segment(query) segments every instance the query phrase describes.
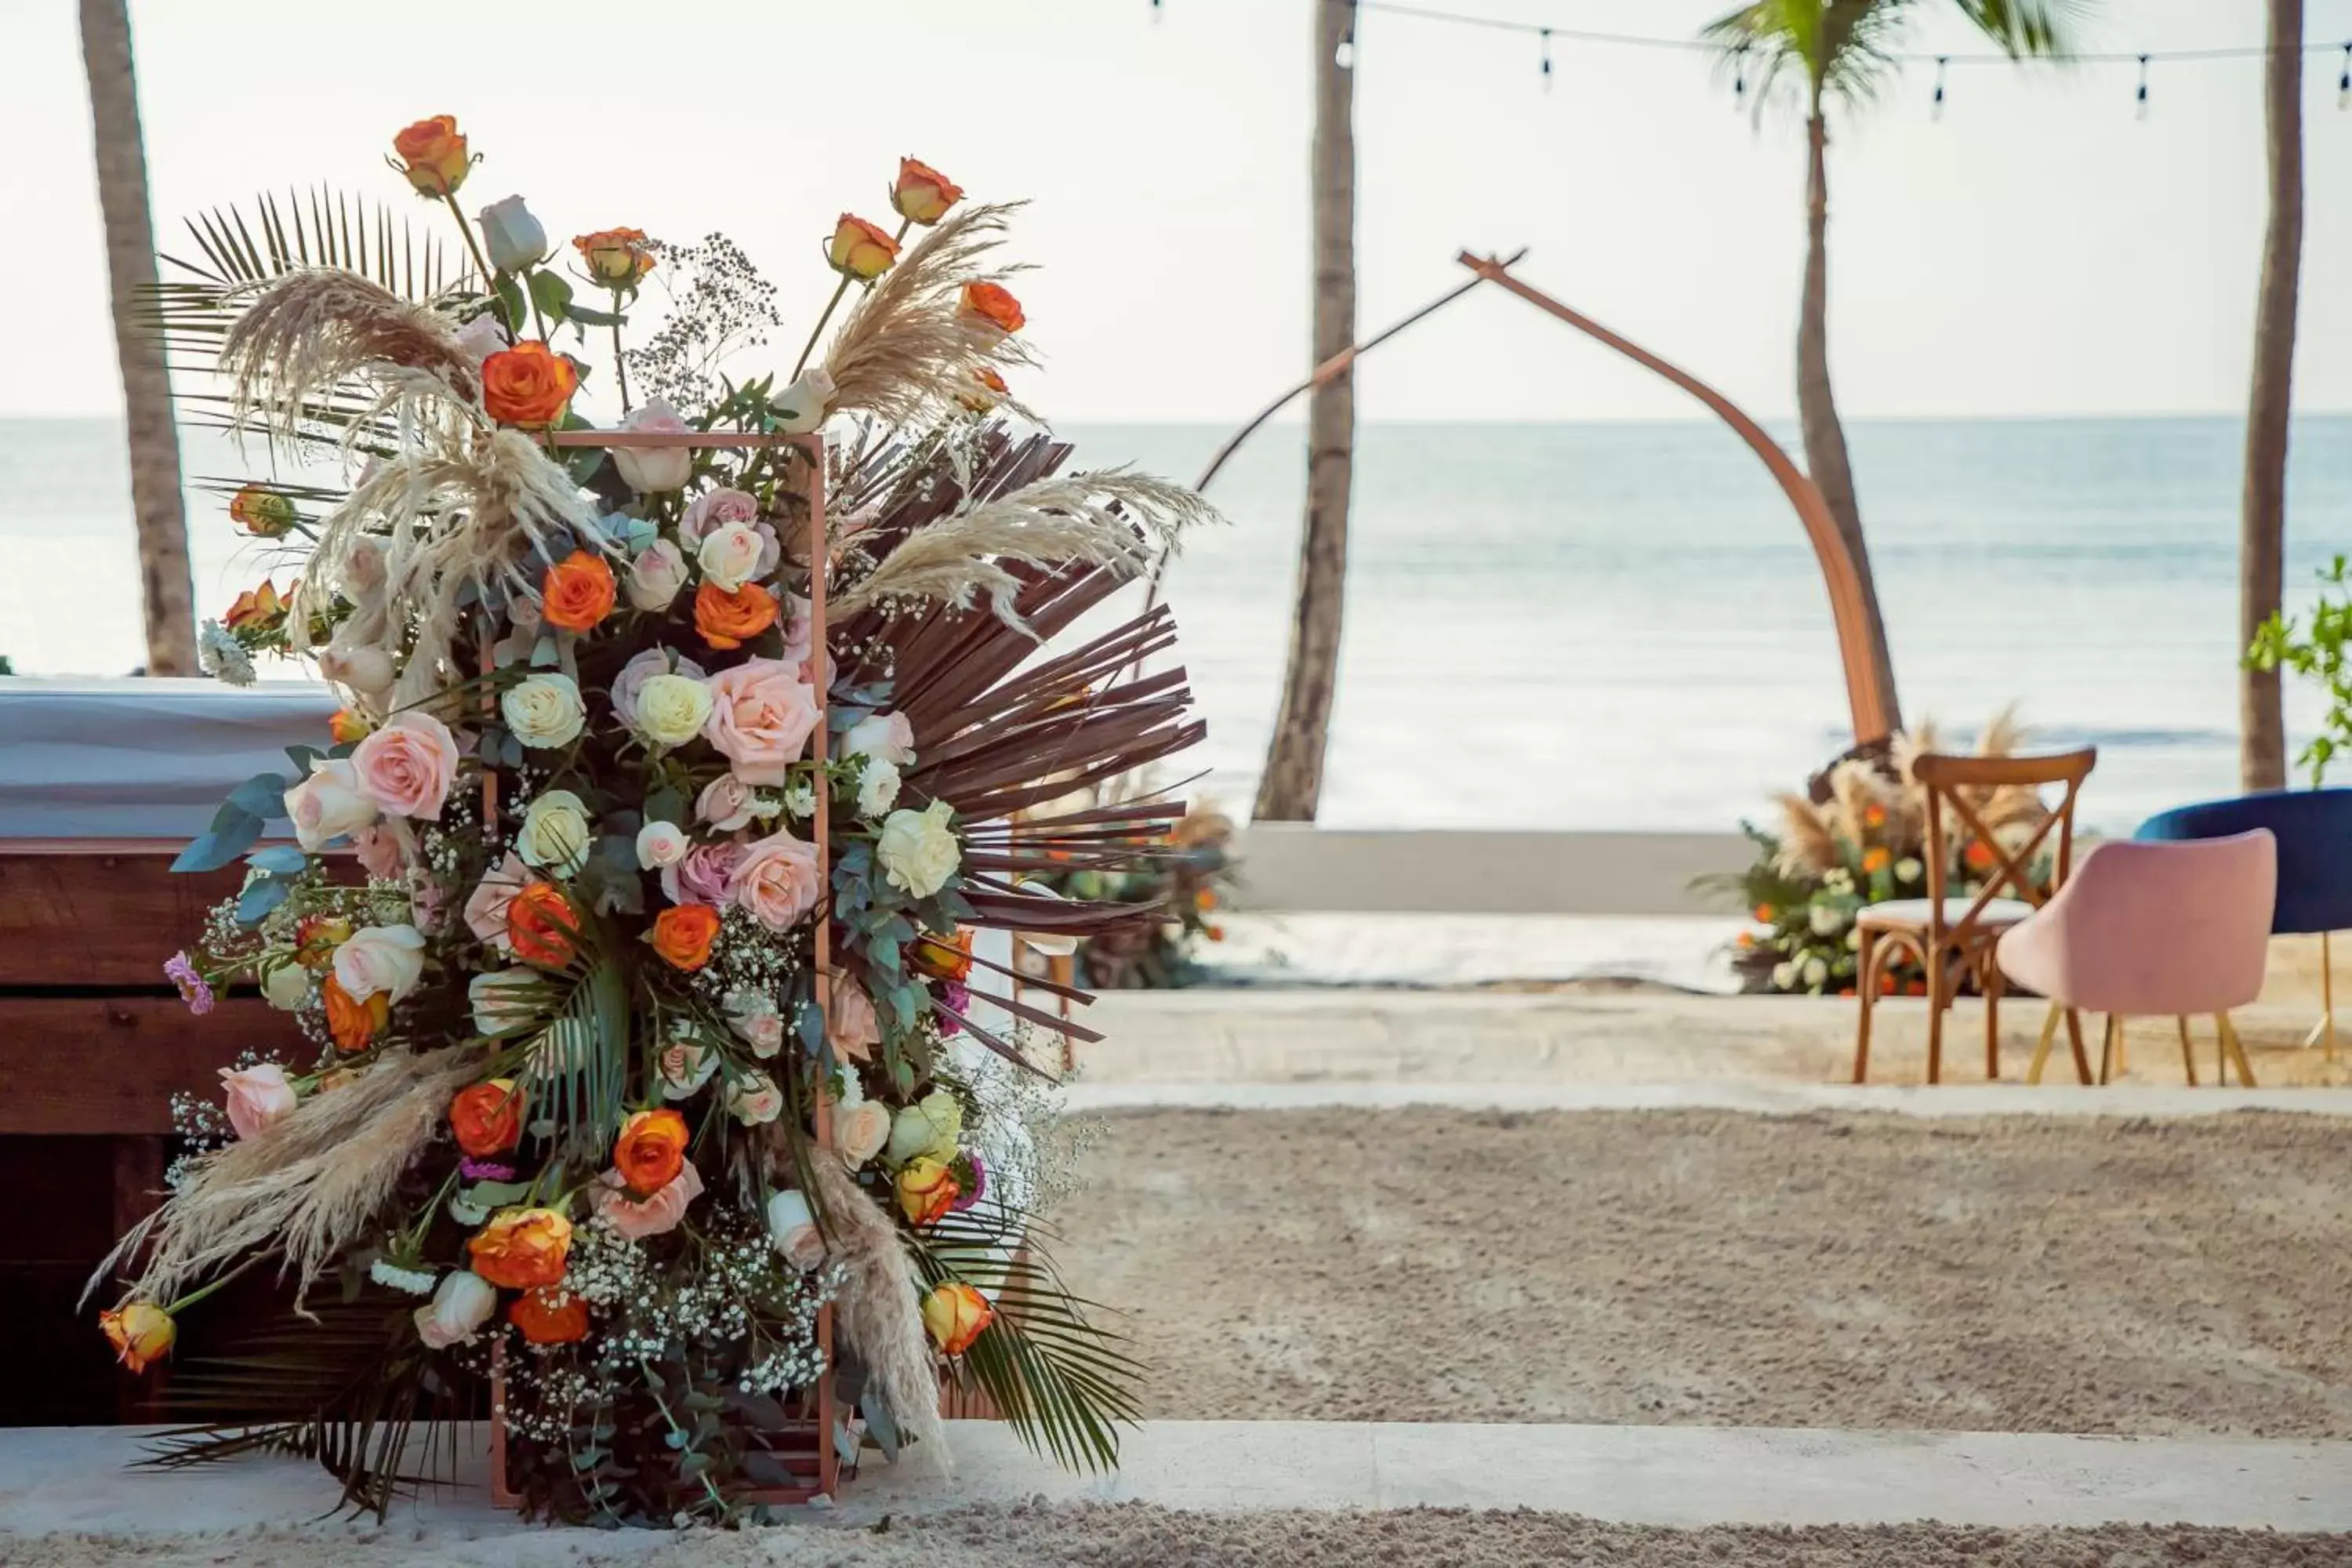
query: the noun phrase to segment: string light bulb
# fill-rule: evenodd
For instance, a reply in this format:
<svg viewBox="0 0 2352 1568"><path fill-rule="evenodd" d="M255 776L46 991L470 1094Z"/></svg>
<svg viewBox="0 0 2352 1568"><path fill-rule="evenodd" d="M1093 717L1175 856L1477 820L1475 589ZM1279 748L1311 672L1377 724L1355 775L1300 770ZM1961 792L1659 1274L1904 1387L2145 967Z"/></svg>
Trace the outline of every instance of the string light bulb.
<svg viewBox="0 0 2352 1568"><path fill-rule="evenodd" d="M2149 56L2141 53L2138 57L2138 79L2136 96L2136 117L2144 120L2147 117L2149 97L2148 68Z"/></svg>
<svg viewBox="0 0 2352 1568"><path fill-rule="evenodd" d="M2344 46L2344 60L2339 80L2338 109L2342 110L2352 104L2352 41L2347 41Z"/></svg>
<svg viewBox="0 0 2352 1568"><path fill-rule="evenodd" d="M1551 90L1553 71L1553 65L1551 54L1551 29L1547 26L1540 30L1540 69L1543 89L1548 93Z"/></svg>
<svg viewBox="0 0 2352 1568"><path fill-rule="evenodd" d="M1747 85L1745 68L1748 47L1742 43L1734 52L1735 76L1735 110L1744 106Z"/></svg>
<svg viewBox="0 0 2352 1568"><path fill-rule="evenodd" d="M1352 70L1356 61L1355 34L1358 14L1356 0L1345 0L1348 9L1348 18L1343 34L1335 49L1334 59L1336 66L1342 70Z"/></svg>
<svg viewBox="0 0 2352 1568"><path fill-rule="evenodd" d="M1931 119L1940 121L1946 100L1946 85L1948 57L1938 55L1936 59L1936 72L1931 108Z"/></svg>

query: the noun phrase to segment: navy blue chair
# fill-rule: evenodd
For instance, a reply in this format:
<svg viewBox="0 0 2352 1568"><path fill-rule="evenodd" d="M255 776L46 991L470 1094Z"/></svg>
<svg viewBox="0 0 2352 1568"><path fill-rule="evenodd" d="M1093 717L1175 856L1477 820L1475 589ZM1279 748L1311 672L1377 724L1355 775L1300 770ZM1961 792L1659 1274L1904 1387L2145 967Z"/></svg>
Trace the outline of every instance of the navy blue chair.
<svg viewBox="0 0 2352 1568"><path fill-rule="evenodd" d="M2277 844L2277 888L2272 927L2273 933L2319 933L2321 940L2324 1016L2305 1042L2306 1046L2324 1041L2332 1058L2335 1048L2330 932L2352 927L2352 788L2328 789L2269 792L2180 806L2156 815L2139 826L2134 837L2144 840L2183 840L2227 837L2257 828L2270 829Z"/></svg>

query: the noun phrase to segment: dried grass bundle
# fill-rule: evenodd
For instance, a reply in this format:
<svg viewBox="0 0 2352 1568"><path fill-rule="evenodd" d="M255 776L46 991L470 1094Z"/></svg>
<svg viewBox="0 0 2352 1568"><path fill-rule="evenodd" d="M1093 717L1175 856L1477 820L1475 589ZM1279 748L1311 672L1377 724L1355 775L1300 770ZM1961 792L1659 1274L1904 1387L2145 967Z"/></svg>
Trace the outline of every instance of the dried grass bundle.
<svg viewBox="0 0 2352 1568"><path fill-rule="evenodd" d="M1108 568L1121 582L1142 573L1153 557L1155 544L1171 549L1185 527L1217 519L1214 510L1194 491L1156 478L1115 470L1064 479L1045 479L909 533L863 581L838 593L833 603L843 619L893 598L928 599L961 610L984 593L999 618L1016 627L1024 626L1016 606L1025 583L1011 566Z"/></svg>
<svg viewBox="0 0 2352 1568"><path fill-rule="evenodd" d="M835 1158L821 1154L811 1162L833 1258L843 1266L844 1279L835 1305L837 1323L848 1346L866 1368L872 1385L905 1437L930 1445L943 1470L950 1465L935 1354L920 1314L921 1287L914 1266L899 1238L897 1226Z"/></svg>
<svg viewBox="0 0 2352 1568"><path fill-rule="evenodd" d="M478 380L447 319L432 306L404 300L375 283L341 268L299 269L268 280L223 291L224 305L245 301L243 312L226 332L219 368L231 381L231 406L238 421L262 420L274 445L299 441L304 417L356 380L367 383L371 402L365 415L348 423L349 433L362 431L386 411L412 417L421 405L444 399L469 405L478 396Z"/></svg>
<svg viewBox="0 0 2352 1568"><path fill-rule="evenodd" d="M834 382L833 411L870 414L891 423L916 423L971 390L978 369L1034 364L1027 345L1017 336L973 327L957 314L961 289L969 282L1001 280L1017 268L985 269L982 260L1000 245L1007 219L1022 204L974 205L942 221L868 291L840 326L825 353L822 367Z"/></svg>
<svg viewBox="0 0 2352 1568"><path fill-rule="evenodd" d="M85 1289L85 1300L112 1269L154 1246L126 1287L125 1298L169 1302L197 1283L255 1253L281 1248L284 1270L305 1290L336 1255L360 1239L390 1199L402 1174L440 1126L451 1097L473 1079L479 1066L471 1051L446 1049L421 1055L389 1053L354 1082L310 1096L276 1125L192 1162L182 1185L157 1211L130 1231L101 1263Z"/></svg>
<svg viewBox="0 0 2352 1568"><path fill-rule="evenodd" d="M1820 805L1794 794L1776 797L1782 819L1776 866L1785 876L1815 877L1846 863L1846 847L1885 847L1897 854L1916 854L1925 845L1928 792L1916 779L1914 765L1919 756L1942 750L1940 734L1932 718L1893 738L1886 768L1859 759L1840 763L1829 774L1830 801ZM1966 786L1955 791L1992 830L2036 827L2049 814L2047 805L2032 785ZM1981 732L1975 752L1982 756L2011 755L2027 733L2011 703L1994 716Z"/></svg>

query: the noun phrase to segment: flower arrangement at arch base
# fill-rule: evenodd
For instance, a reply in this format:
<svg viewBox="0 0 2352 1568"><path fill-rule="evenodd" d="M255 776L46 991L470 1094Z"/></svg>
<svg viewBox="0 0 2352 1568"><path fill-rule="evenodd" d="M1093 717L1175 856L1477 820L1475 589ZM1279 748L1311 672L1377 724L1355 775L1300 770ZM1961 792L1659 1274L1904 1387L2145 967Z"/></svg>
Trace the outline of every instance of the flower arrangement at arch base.
<svg viewBox="0 0 2352 1568"><path fill-rule="evenodd" d="M247 984L292 1015L313 1054L226 1069L223 1103L182 1107L196 1149L100 1275L119 1292L101 1324L134 1372L172 1352L178 1312L248 1268L275 1271L296 1295L291 1314L225 1328L231 1357L181 1365L169 1393L237 1415L181 1434L167 1463L270 1448L318 1457L354 1505L382 1510L406 1477L413 1423L467 1414L495 1359L503 1383L509 1483L535 1515L586 1522L722 1521L793 1475L820 1388L880 1447L943 1443L940 1378L975 1383L1033 1446L1072 1466L1113 1465L1139 1371L1046 1260L1049 1202L1069 1181L1055 1097L1026 1048L1034 1029L1093 1035L1026 1000L973 949L981 929L1084 938L1159 917L1152 909L1065 897L1034 879L1076 867L1125 876L1165 854L1181 804L1049 805L1192 745L1201 732L1181 673L1123 675L1174 641L1163 609L1047 656L1042 648L1207 510L1190 492L1128 472L1055 477L1067 450L1008 396L1005 374L1028 366L1022 310L994 258L1009 207L969 205L946 176L908 159L893 191L898 230L845 215L825 251L840 279L792 376L729 382L716 366L778 324L772 290L723 237L676 247L614 227L573 241L579 290L519 198L462 214L476 156L446 116L401 132L394 164L463 230L461 260L343 204L205 217L153 313L184 369L218 374L218 421L267 435L272 453L339 457L341 481L220 480L241 526L300 554L296 584L258 586L206 636L219 674L247 679L256 655L310 658L345 700L332 736L236 790L181 868L246 865L244 887L166 968L194 1008ZM600 448L574 403L605 374L636 444ZM639 349L624 335L667 270L673 309Z"/></svg>

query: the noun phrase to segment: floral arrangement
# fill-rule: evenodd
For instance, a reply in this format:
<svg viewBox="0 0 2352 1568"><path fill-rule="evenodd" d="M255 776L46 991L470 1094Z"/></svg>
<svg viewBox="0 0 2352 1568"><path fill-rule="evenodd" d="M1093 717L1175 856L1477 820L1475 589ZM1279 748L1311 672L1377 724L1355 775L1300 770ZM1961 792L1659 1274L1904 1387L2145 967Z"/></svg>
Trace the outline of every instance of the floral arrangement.
<svg viewBox="0 0 2352 1568"><path fill-rule="evenodd" d="M1127 869L1079 869L1045 879L1054 889L1087 901L1106 901L1158 910L1158 920L1120 927L1081 940L1024 942L1021 966L1025 976L1043 977L1051 974L1051 960L1069 958L1076 983L1092 990L1180 987L1197 983L1203 971L1195 955L1199 943L1223 942L1224 931L1217 917L1238 878L1230 848L1234 829L1230 818L1197 802L1170 835L1170 855Z"/></svg>
<svg viewBox="0 0 2352 1568"><path fill-rule="evenodd" d="M1739 897L1759 929L1735 938L1732 961L1747 992L1853 995L1860 945L1855 916L1868 904L1927 896L1927 791L1912 775L1911 759L1939 746L1935 726L1928 722L1896 736L1885 760L1842 760L1821 780L1820 799L1784 794L1778 834L1740 824L1759 853L1753 866L1721 884ZM2009 847L2026 841L2049 814L2032 788L2006 786L1964 792L1986 826ZM1991 847L1971 837L1953 847L1945 885L1953 895L1973 897L1998 863ZM1978 742L1979 755L2009 755L2021 734L2011 710L2004 710L1987 725ZM1925 995L1926 977L1912 960L1899 959L1882 966L1880 985L1886 992Z"/></svg>
<svg viewBox="0 0 2352 1568"><path fill-rule="evenodd" d="M941 1378L971 1384L1033 1445L1072 1465L1113 1465L1138 1370L1054 1272L1044 1211L1066 1181L1052 1091L1030 1059L1034 1030L1096 1037L1027 1001L974 948L981 929L1084 939L1157 918L1150 908L1055 891L1044 872L1138 875L1171 858L1181 805L1045 805L1181 750L1200 736L1181 673L1126 674L1174 638L1159 608L1050 657L1040 645L1107 598L1206 508L1186 490L1123 471L1055 478L1066 451L1010 397L1004 375L1032 363L998 247L1007 216L910 158L890 191L897 228L844 215L824 247L837 282L791 375L730 379L721 361L765 342L777 293L723 237L676 247L624 226L580 235L568 270L520 197L461 208L478 156L446 115L401 132L393 164L463 236L460 259L345 201L203 218L153 316L183 367L217 374L214 417L287 455L340 458L328 479L215 480L236 523L299 563L292 585L257 584L205 633L215 671L240 680L264 655L310 659L344 700L330 736L236 789L179 868L246 867L244 884L166 969L194 1009L247 984L289 1014L313 1053L225 1068L223 1104L192 1107L169 1197L100 1270L120 1292L101 1324L134 1372L172 1350L178 1313L249 1268L274 1268L293 1296L281 1318L226 1326L236 1356L183 1364L170 1392L235 1413L182 1434L176 1462L267 1447L316 1455L358 1507L385 1508L414 1420L476 1412L484 1381L499 1384L508 1482L532 1514L575 1521L726 1520L757 1494L818 1490L840 1451L942 1441ZM666 275L673 309L637 348L627 338ZM608 380L612 423L597 429L581 405Z"/></svg>

